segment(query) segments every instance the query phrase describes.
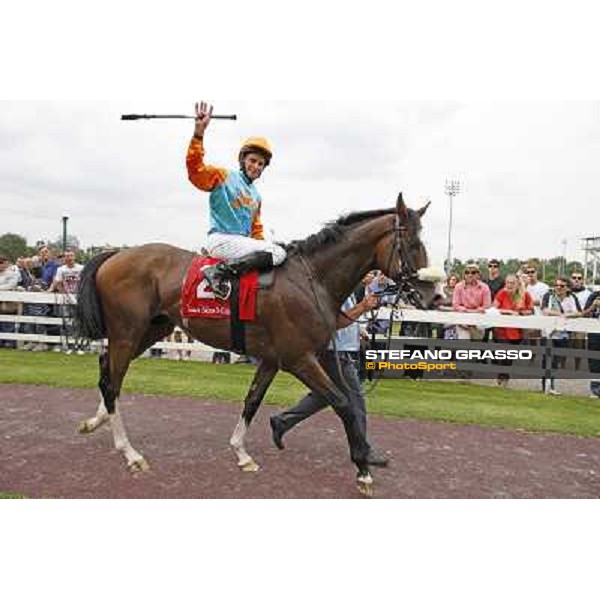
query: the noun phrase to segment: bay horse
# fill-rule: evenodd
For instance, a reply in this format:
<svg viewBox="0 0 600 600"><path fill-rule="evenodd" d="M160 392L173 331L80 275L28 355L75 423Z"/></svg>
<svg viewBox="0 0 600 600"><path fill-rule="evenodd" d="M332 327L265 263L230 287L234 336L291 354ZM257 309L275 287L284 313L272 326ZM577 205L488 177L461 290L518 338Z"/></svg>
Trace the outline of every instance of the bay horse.
<svg viewBox="0 0 600 600"><path fill-rule="evenodd" d="M242 414L230 440L240 468L247 472L259 468L244 447L245 435L269 387L279 370L291 373L309 388L325 398L343 422L352 460L358 469L357 480L360 491L366 495L372 495L372 479L367 462L367 443L357 426L352 406L343 392L334 385L319 363L317 353L326 347L333 335L342 304L370 270L377 269L427 302L433 296L434 284L418 280L417 271L428 266L427 252L420 238L421 219L429 205L417 210L408 209L400 195L394 208L355 213L340 218L304 240L293 242L287 246L288 260L276 269L273 286L258 291L256 321L246 324L246 354L259 358L259 364L245 400ZM140 247L98 255L88 262L82 273L75 316L79 336L95 340L108 338L108 347L99 357L101 401L96 415L80 424L80 433L89 433L110 422L116 449L122 452L131 470L146 470L149 464L130 443L116 403L130 362L179 326L194 338L216 348L232 350L229 320L182 319L180 312L180 295L183 281L195 254L166 244L149 244Z"/></svg>

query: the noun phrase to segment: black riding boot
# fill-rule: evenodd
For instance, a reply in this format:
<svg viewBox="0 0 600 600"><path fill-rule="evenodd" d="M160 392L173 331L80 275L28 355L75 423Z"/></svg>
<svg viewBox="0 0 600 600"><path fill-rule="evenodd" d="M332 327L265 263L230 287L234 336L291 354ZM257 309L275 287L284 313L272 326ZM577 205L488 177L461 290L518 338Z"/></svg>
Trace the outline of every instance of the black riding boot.
<svg viewBox="0 0 600 600"><path fill-rule="evenodd" d="M220 299L227 300L231 293L231 283L230 279L235 276L239 277L245 273L254 269L261 271L267 270L273 267L273 257L270 252L262 251L257 251L242 258L236 262L228 263L221 263L202 268L202 270L215 296Z"/></svg>
<svg viewBox="0 0 600 600"><path fill-rule="evenodd" d="M264 251L258 251L250 254L233 263L228 263L227 266L235 275L239 276L252 270L265 271L271 269L273 266L273 256L270 252Z"/></svg>

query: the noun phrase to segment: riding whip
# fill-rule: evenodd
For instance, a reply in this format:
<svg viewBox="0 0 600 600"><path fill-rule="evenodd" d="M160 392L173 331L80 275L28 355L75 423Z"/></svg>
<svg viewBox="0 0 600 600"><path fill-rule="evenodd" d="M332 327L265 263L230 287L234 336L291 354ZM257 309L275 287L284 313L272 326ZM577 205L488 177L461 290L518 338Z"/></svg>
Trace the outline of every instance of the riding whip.
<svg viewBox="0 0 600 600"><path fill-rule="evenodd" d="M140 120L161 119L196 119L196 116L188 115L159 115L137 114L125 114L121 116L121 120L128 121ZM237 115L212 115L210 119L227 120L237 120Z"/></svg>

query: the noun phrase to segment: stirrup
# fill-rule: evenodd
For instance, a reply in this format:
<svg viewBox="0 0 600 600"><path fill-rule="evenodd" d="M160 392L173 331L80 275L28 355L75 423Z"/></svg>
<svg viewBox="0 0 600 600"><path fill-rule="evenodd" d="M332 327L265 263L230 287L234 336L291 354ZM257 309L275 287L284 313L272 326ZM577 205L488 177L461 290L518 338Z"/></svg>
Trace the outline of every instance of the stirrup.
<svg viewBox="0 0 600 600"><path fill-rule="evenodd" d="M230 298L232 290L232 285L230 281L223 281L221 280L214 286L210 284L214 296L218 299L224 301L228 300Z"/></svg>
<svg viewBox="0 0 600 600"><path fill-rule="evenodd" d="M225 301L229 299L232 289L232 284L228 279L224 279L218 272L218 265L207 265L200 269L203 273L205 278L209 285L215 298Z"/></svg>

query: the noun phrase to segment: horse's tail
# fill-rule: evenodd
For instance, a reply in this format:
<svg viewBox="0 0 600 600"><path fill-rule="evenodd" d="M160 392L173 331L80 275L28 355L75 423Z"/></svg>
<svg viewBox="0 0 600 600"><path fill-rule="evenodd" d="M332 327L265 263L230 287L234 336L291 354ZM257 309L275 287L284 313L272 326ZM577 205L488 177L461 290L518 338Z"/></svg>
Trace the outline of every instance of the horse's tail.
<svg viewBox="0 0 600 600"><path fill-rule="evenodd" d="M85 266L82 272L78 289L77 301L74 318L77 335L78 337L93 340L103 339L106 335L106 329L104 321L102 306L96 285L96 274L101 265L107 260L119 252L117 251L109 251L100 254L92 258Z"/></svg>

